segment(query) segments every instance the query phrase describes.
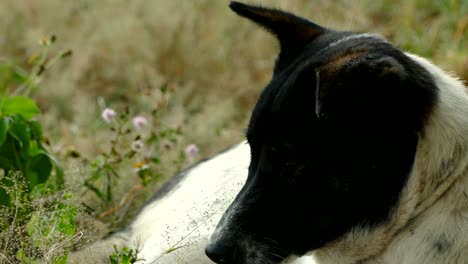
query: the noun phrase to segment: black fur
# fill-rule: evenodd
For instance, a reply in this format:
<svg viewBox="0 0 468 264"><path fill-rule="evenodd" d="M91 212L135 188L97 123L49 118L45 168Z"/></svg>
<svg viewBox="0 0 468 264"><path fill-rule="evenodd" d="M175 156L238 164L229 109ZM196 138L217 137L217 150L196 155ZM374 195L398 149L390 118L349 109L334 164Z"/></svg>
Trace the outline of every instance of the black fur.
<svg viewBox="0 0 468 264"><path fill-rule="evenodd" d="M227 212L230 230L225 230L215 243L230 246L232 252L226 253L225 260L213 259L221 263L251 263L256 258L247 256L253 251L246 246L246 241L259 251L258 255L275 263L293 253L301 255L338 238L357 226L375 226L387 221L411 170L419 137L423 136L424 122L436 103L438 91L429 73L399 50L384 40L370 36L351 39L335 45L331 45L334 41L352 36L356 33L327 30L305 20L280 11L248 6L232 2L231 9L265 27L279 38L281 49L273 77L262 93L253 111L247 131L247 138L251 148L251 161L247 182ZM294 34L303 27L311 27L317 33L310 38L293 38L280 32L290 32ZM295 47L303 47L292 51L286 50L296 45L288 43L291 39L299 42Z"/></svg>
<svg viewBox="0 0 468 264"><path fill-rule="evenodd" d="M289 64L291 59L292 59L302 51L307 44L317 36L325 32L327 30L307 20L279 10L268 9L257 6L250 6L237 2L231 2L229 6L235 12L239 15L250 19L265 28L276 36L280 42L281 50L276 63L274 72L276 73L280 71Z"/></svg>
<svg viewBox="0 0 468 264"><path fill-rule="evenodd" d="M437 239L433 244L433 246L435 250L438 254L442 255L452 246L452 242L448 240L446 236L443 235Z"/></svg>

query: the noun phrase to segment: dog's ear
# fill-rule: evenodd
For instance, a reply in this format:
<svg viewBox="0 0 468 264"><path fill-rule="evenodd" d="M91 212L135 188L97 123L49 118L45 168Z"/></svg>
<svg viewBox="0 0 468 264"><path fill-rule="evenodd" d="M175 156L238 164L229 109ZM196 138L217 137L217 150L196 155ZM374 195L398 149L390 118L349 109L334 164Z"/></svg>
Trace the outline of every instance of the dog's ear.
<svg viewBox="0 0 468 264"><path fill-rule="evenodd" d="M348 118L352 117L363 120L376 115L386 115L390 113L393 117L401 114L410 115L412 105L416 105L417 95L415 89L407 89L411 84L404 66L395 58L388 56L369 55L368 54L349 59L345 57L337 59L317 69L316 70L316 81L315 110L316 114L319 119L326 119L332 117L342 116Z"/></svg>
<svg viewBox="0 0 468 264"><path fill-rule="evenodd" d="M276 36L279 41L281 50L276 65L275 72L282 68L299 54L305 46L318 36L327 31L326 29L315 24L303 18L298 17L292 14L278 10L248 5L239 2L231 1L229 7L236 13L241 16L249 19L265 28Z"/></svg>

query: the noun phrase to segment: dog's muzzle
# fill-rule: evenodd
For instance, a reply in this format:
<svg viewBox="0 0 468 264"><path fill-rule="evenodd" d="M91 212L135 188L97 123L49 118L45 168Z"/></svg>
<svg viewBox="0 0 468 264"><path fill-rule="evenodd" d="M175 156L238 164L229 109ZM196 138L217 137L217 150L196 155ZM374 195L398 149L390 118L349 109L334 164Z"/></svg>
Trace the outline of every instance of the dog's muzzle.
<svg viewBox="0 0 468 264"><path fill-rule="evenodd" d="M221 241L217 241L210 243L206 246L205 250L205 254L213 261L216 263L221 264L227 264L236 263L236 255L237 250L235 246Z"/></svg>

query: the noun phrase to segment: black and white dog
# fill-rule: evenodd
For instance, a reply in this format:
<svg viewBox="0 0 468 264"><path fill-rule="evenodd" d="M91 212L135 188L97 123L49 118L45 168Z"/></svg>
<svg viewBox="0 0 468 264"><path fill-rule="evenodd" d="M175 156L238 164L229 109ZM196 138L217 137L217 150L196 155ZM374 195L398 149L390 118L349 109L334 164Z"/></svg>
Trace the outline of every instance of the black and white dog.
<svg viewBox="0 0 468 264"><path fill-rule="evenodd" d="M306 20L281 11L231 2L230 9L265 28L278 38L281 48L271 82L266 86L253 111L247 131L247 141L177 176L148 203L134 222L125 230L105 241L100 245L140 243L141 256L148 263L211 263L203 254L203 248L210 259L217 263L238 264L282 263L292 261L299 263L385 264L468 263L468 96L464 85L424 59L401 51L385 40L374 35L329 30ZM219 219L217 226L208 243L207 238ZM294 256L304 256L300 259L292 260Z"/></svg>

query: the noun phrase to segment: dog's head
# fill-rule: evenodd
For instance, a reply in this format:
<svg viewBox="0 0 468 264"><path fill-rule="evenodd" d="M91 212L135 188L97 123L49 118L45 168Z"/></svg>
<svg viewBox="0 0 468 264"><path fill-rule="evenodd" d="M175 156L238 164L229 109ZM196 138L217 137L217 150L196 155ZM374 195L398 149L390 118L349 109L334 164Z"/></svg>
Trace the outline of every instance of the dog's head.
<svg viewBox="0 0 468 264"><path fill-rule="evenodd" d="M277 263L291 254L301 255L311 250L317 249L339 238L355 228L379 226L387 221L398 201L412 168L419 137L437 98L436 86L427 71L385 40L373 35L329 30L306 20L284 12L232 2L230 6L234 12L263 26L278 38L281 50L277 59L272 79L261 95L252 113L247 132L248 143L251 148L251 162L247 181L222 218L206 249L207 255L217 263Z"/></svg>

